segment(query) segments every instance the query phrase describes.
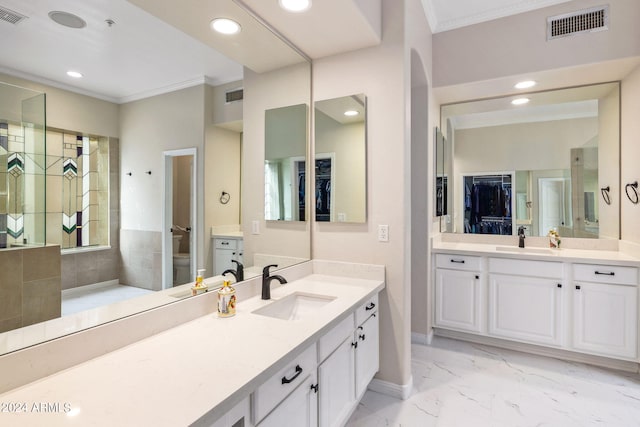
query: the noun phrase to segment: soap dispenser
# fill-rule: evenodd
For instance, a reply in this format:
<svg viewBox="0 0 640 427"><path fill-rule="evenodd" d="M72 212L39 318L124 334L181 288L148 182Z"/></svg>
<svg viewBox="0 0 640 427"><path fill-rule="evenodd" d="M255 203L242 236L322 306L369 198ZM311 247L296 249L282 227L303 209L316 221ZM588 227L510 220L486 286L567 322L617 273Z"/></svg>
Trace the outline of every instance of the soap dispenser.
<svg viewBox="0 0 640 427"><path fill-rule="evenodd" d="M236 291L231 285L230 281L225 280L222 287L218 291L218 317L230 317L236 315Z"/></svg>
<svg viewBox="0 0 640 427"><path fill-rule="evenodd" d="M207 286L203 283L205 269L198 269L197 271L196 282L192 288L191 287L192 295L194 296L207 291Z"/></svg>

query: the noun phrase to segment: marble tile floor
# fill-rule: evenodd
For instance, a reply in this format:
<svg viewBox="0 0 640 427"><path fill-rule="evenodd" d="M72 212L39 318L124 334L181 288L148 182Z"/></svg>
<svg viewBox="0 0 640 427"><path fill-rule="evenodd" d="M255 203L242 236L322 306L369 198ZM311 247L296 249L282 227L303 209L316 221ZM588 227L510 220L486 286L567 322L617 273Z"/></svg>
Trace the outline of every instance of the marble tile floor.
<svg viewBox="0 0 640 427"><path fill-rule="evenodd" d="M62 292L62 316L68 315L106 305L118 302L135 297L152 293L153 291L126 285L114 284L97 287L91 286L78 288Z"/></svg>
<svg viewBox="0 0 640 427"><path fill-rule="evenodd" d="M607 369L444 338L436 337L431 346L412 344L412 372L414 384L412 394L408 400L403 401L368 390L346 426L351 427L380 427L384 426L407 427L584 427L588 426L617 427L640 426L640 375Z"/></svg>

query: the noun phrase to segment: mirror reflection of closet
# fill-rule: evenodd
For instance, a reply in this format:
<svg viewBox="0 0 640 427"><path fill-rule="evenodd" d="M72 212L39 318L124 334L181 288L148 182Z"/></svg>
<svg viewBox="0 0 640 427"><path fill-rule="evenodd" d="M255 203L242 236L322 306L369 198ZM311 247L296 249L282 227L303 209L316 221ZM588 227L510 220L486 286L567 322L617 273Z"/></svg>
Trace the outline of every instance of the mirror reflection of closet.
<svg viewBox="0 0 640 427"><path fill-rule="evenodd" d="M366 97L363 93L315 102L315 172L314 201L315 221L320 222L333 222L366 223Z"/></svg>
<svg viewBox="0 0 640 427"><path fill-rule="evenodd" d="M514 96L507 96L443 105L441 109L443 157L442 169L446 169L447 147L452 151L452 173L448 180L448 199L454 202L453 208L448 213L453 219L451 228L446 227L447 215L440 216L441 230L462 233L468 228L464 222L466 203L465 186L452 181L465 175L480 174L494 174L498 171L513 171L514 222L518 227L511 227L514 234L520 226L525 226L527 234L546 237L550 229L557 229L562 237L601 238L619 239L620 235L619 213L620 186L618 174L620 162L620 82L612 82L518 95L530 99L526 105L515 106L510 103ZM605 198L603 188L608 190Z"/></svg>

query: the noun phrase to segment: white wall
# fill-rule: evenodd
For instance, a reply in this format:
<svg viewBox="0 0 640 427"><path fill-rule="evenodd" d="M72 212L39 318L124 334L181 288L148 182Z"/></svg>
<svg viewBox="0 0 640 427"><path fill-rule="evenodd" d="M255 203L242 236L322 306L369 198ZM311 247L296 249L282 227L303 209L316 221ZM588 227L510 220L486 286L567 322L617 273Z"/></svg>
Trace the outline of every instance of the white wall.
<svg viewBox="0 0 640 427"><path fill-rule="evenodd" d="M640 31L637 1L629 0L579 0L554 6L439 33L434 35L434 86L445 86L572 66L640 55ZM610 30L584 34L546 41L546 17L598 6L610 4Z"/></svg>
<svg viewBox="0 0 640 427"><path fill-rule="evenodd" d="M383 0L383 40L380 46L315 60L313 78L314 99L329 99L360 92L367 96L368 117L367 140L367 179L368 197L367 204L368 220L366 224L314 223L312 251L314 258L381 264L386 266L386 288L380 298L380 319L381 347L379 379L402 386L411 383L410 357L411 283L410 223L410 136L408 116L410 112L409 99L410 83L408 74L409 52L404 46L406 16L419 7L419 1ZM389 226L389 243L377 242L377 227L381 223ZM405 10L407 4L412 8Z"/></svg>
<svg viewBox="0 0 640 427"><path fill-rule="evenodd" d="M195 147L198 153L197 174L198 195L196 204L198 224L191 224L196 240L197 252L197 267L203 266L204 253L203 242L205 231L203 227L203 158L205 123L205 95L207 91L205 84L120 105L121 185L121 236L133 246L122 250L156 254L153 259L144 259L150 269L156 271L160 262L157 254L161 251L161 239L153 236L162 232L163 224L164 165L163 151ZM123 267L136 262L123 254ZM128 240L125 235L132 232L138 237ZM142 235L150 235L147 241L140 241ZM151 171L151 176L144 172ZM126 176L129 171L133 176ZM140 280L137 274L136 283ZM135 285L144 286L141 282ZM148 232L143 234L134 232Z"/></svg>
<svg viewBox="0 0 640 427"><path fill-rule="evenodd" d="M303 104L310 105L310 66L306 62L270 72L258 74L245 67L244 74L244 108L243 112L244 124L242 159L242 216L241 221L244 233L245 247L244 257L247 265L252 265L254 253L310 258L310 230L309 222L298 222L264 221L264 170L265 148L265 110L293 105ZM252 234L252 221L258 221L260 234Z"/></svg>
<svg viewBox="0 0 640 427"><path fill-rule="evenodd" d="M622 81L621 110L622 147L621 152L621 191L620 195L621 203L622 233L622 239L640 244L640 204L633 205L627 198L624 189L626 184L636 181L640 181L640 168L638 164L640 157L640 144L638 140L640 133L640 81L640 67L638 67Z"/></svg>
<svg viewBox="0 0 640 427"><path fill-rule="evenodd" d="M619 195L620 191L619 179L620 173L619 163L620 159L620 108L620 92L616 89L607 96L599 100L598 147L598 171L598 183L592 187L596 188L595 196L599 221L599 237L604 238L616 239L620 238L620 211L621 207ZM600 193L600 188L610 186L611 206L605 203Z"/></svg>

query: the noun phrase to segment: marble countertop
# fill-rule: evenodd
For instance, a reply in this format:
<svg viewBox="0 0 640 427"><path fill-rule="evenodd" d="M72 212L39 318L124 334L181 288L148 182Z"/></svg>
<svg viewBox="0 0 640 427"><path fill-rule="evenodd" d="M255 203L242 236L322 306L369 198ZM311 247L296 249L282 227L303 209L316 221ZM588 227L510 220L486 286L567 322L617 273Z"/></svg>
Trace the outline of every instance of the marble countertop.
<svg viewBox="0 0 640 427"><path fill-rule="evenodd" d="M337 297L312 316L300 320L290 321L253 314L254 310L269 303L258 296L238 302L236 317L219 319L215 313L204 316L58 373L0 395L0 404L24 405L24 411L0 411L0 425L27 426L90 425L94 426L135 425L188 425L208 413L215 418L225 413L283 366L289 358L315 341L369 297L384 288L384 281L313 274L272 290L272 299L278 299L295 292L304 292ZM216 301L214 293L202 295L214 306ZM40 402L46 405L45 411L38 411Z"/></svg>
<svg viewBox="0 0 640 427"><path fill-rule="evenodd" d="M482 243L450 242L433 241L432 246L433 253L462 254L481 256L487 256L507 258L540 260L581 263L604 263L616 265L636 266L640 266L640 258L619 251L607 250L585 249L571 249L567 248L553 249L546 247L527 247L523 249L513 246Z"/></svg>
<svg viewBox="0 0 640 427"><path fill-rule="evenodd" d="M211 237L212 238L225 238L242 239L243 237L243 232L241 231L229 231L227 232L212 232Z"/></svg>

